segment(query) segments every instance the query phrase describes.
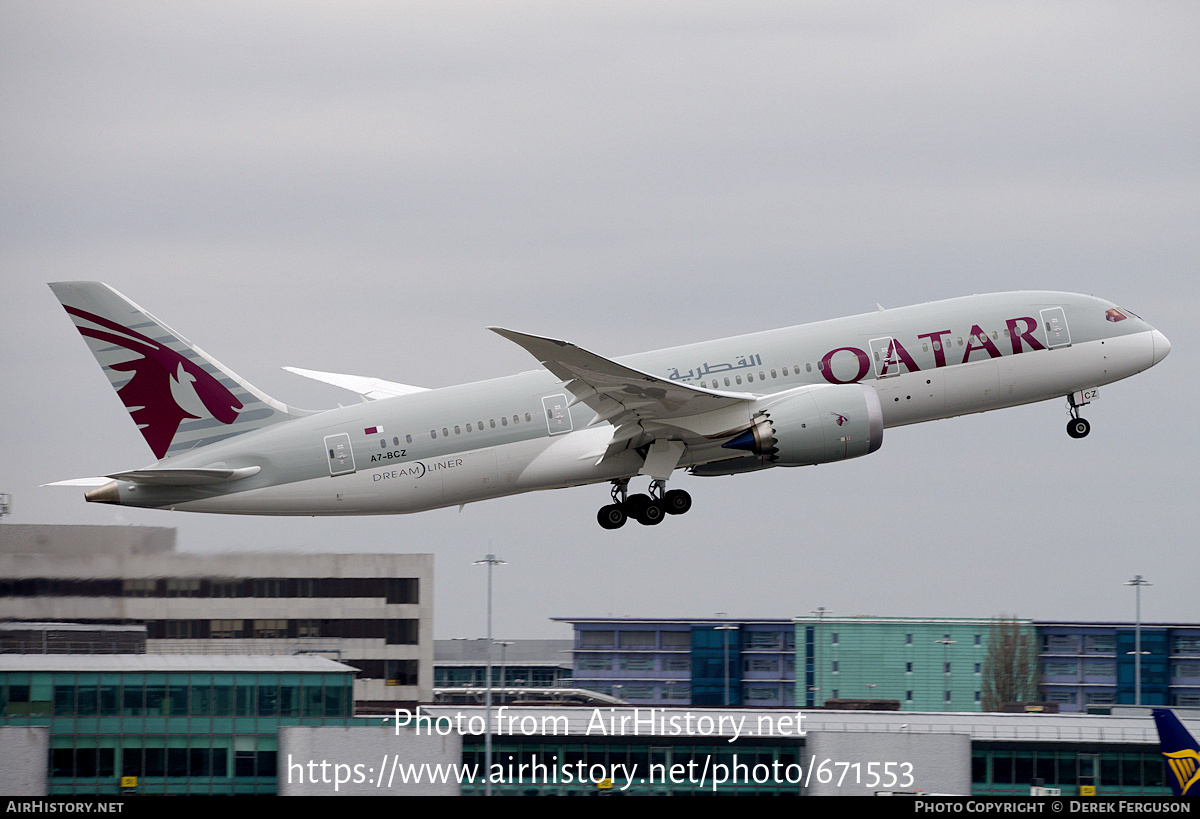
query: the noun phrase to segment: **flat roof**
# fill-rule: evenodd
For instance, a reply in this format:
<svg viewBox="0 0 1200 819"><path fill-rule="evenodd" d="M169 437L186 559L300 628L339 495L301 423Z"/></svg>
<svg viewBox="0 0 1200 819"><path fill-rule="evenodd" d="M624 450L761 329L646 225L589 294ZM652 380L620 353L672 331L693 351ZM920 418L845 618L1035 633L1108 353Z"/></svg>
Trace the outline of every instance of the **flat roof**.
<svg viewBox="0 0 1200 819"><path fill-rule="evenodd" d="M235 672L284 673L344 673L357 671L353 667L322 657L311 655L122 654L0 654L0 672Z"/></svg>
<svg viewBox="0 0 1200 819"><path fill-rule="evenodd" d="M521 735L524 725L552 725L559 735L608 738L615 741L636 737L672 737L702 741L709 737L737 737L743 742L759 739L799 739L798 728L808 732L941 733L966 734L975 742L1078 742L1158 745L1159 739L1149 706L1136 715L1105 716L1080 714L1020 714L963 712L847 711L776 708L763 709L745 708L670 707L506 706L497 716L497 706L493 706L493 724L506 734ZM482 705L423 705L420 712L433 718L483 715ZM1181 709L1176 712L1193 733L1200 733L1200 717Z"/></svg>

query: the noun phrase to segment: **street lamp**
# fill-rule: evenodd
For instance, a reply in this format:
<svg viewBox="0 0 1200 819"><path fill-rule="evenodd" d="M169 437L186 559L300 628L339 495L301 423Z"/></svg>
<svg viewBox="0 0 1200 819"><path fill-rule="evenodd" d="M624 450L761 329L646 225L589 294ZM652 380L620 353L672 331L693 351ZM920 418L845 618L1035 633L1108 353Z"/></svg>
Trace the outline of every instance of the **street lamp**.
<svg viewBox="0 0 1200 819"><path fill-rule="evenodd" d="M1141 674L1140 670L1142 653L1141 646L1141 640L1140 591L1142 586L1148 586L1153 584L1146 582L1140 574L1123 584L1135 587L1136 609L1135 634L1135 705L1141 705Z"/></svg>
<svg viewBox="0 0 1200 819"><path fill-rule="evenodd" d="M813 691L818 693L821 689L821 676L822 672L821 659L821 648L823 641L823 616L831 611L822 605L815 610L811 610L811 614L816 614L818 618L817 636L815 641L816 645L815 658L815 675ZM816 695L814 695L814 707L823 707L823 702L819 704L816 701Z"/></svg>
<svg viewBox="0 0 1200 819"><path fill-rule="evenodd" d="M491 796L491 782L490 771L492 764L492 738L491 721L492 687L492 568L497 565L504 565L505 561L496 558L494 554L488 554L484 559L475 561L473 565L487 565L487 629L485 719L485 796Z"/></svg>
<svg viewBox="0 0 1200 819"><path fill-rule="evenodd" d="M503 690L507 687L506 670L506 651L507 647L514 645L514 641L495 641L495 645L500 645L502 654L501 659L501 673L500 680L501 696L503 701L505 695Z"/></svg>
<svg viewBox="0 0 1200 819"><path fill-rule="evenodd" d="M943 647L944 667L943 665L944 682L943 705L943 711L948 710L949 677L948 646L957 642L957 641L949 639L950 635L946 634L941 640L932 641L936 644L941 644Z"/></svg>
<svg viewBox="0 0 1200 819"><path fill-rule="evenodd" d="M730 690L728 644L728 632L737 630L739 626L731 624L714 626L714 630L726 632L723 636L724 650L724 707L730 706Z"/></svg>

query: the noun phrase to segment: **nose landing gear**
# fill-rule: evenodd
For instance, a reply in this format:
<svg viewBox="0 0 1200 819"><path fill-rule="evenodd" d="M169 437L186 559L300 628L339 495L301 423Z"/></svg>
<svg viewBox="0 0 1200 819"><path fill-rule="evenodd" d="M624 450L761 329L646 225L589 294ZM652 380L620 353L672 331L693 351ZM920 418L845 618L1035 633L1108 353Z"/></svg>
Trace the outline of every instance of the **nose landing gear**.
<svg viewBox="0 0 1200 819"><path fill-rule="evenodd" d="M1067 433L1071 438L1078 439L1086 437L1090 431L1090 423L1079 415L1080 407L1090 402L1085 400L1081 403L1076 400L1077 393L1072 393L1067 396L1071 418L1067 425ZM1085 391L1084 395L1090 393L1094 394L1094 391Z"/></svg>

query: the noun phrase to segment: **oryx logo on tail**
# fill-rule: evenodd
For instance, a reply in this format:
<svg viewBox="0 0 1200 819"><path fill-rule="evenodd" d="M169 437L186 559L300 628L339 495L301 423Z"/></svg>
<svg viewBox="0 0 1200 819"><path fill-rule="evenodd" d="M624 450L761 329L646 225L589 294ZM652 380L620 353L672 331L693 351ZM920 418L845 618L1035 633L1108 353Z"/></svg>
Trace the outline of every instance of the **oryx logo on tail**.
<svg viewBox="0 0 1200 819"><path fill-rule="evenodd" d="M203 410L223 424L232 424L243 405L232 393L202 368L179 353L144 335L94 314L67 305L67 313L106 330L76 324L82 335L119 346L138 356L122 363L109 364L113 371L132 373L132 377L117 392L157 458L165 455L180 424L186 418L199 419Z"/></svg>
<svg viewBox="0 0 1200 819"><path fill-rule="evenodd" d="M93 282L60 282L50 284L156 457L161 459L292 418L295 411L263 394L112 288Z"/></svg>

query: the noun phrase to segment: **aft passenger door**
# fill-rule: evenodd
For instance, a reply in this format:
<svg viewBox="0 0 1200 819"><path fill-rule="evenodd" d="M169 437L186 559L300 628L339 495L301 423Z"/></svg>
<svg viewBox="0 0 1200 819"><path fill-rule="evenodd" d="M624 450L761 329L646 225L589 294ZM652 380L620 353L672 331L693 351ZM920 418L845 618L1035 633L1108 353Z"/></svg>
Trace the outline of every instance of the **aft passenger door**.
<svg viewBox="0 0 1200 819"><path fill-rule="evenodd" d="M356 469L349 434L341 433L323 437L331 476L353 473Z"/></svg>

